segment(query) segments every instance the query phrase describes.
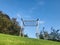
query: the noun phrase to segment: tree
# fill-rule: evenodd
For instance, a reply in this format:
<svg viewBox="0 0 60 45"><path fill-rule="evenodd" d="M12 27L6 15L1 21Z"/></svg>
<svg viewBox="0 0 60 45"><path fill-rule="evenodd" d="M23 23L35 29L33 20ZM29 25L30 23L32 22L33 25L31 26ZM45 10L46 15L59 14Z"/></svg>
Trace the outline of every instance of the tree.
<svg viewBox="0 0 60 45"><path fill-rule="evenodd" d="M46 28L44 26L42 30L40 33L39 37L42 39L48 39L49 35L47 31L43 30Z"/></svg>
<svg viewBox="0 0 60 45"><path fill-rule="evenodd" d="M52 30L49 36L51 37L48 39L53 40L58 40L58 37L57 39L59 32L58 34L59 30L55 30L52 26L51 29Z"/></svg>
<svg viewBox="0 0 60 45"><path fill-rule="evenodd" d="M11 25L11 23L10 18L7 18L7 15L2 12L0 12L0 33L8 33L8 27L12 26Z"/></svg>
<svg viewBox="0 0 60 45"><path fill-rule="evenodd" d="M0 33L9 34L15 35L19 35L21 28L22 27L18 25L20 24L14 19L16 18L10 19L10 17L6 14L4 14L1 10L0 12Z"/></svg>
<svg viewBox="0 0 60 45"><path fill-rule="evenodd" d="M40 39L44 39L42 31L41 30L39 37Z"/></svg>
<svg viewBox="0 0 60 45"><path fill-rule="evenodd" d="M12 18L11 23L12 21L12 24L10 28L9 27L10 31L10 34L15 35L19 35L20 34L21 26L20 28L18 21L17 23L16 18Z"/></svg>

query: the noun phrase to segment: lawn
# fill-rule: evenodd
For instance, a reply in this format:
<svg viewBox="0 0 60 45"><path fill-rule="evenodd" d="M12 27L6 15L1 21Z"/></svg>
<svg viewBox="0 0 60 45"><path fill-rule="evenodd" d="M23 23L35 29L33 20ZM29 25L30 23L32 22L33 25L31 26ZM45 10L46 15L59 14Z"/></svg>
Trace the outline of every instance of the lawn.
<svg viewBox="0 0 60 45"><path fill-rule="evenodd" d="M27 38L16 36L8 35L4 34L0 34L0 45L60 45L60 42L56 42L47 40L37 39Z"/></svg>

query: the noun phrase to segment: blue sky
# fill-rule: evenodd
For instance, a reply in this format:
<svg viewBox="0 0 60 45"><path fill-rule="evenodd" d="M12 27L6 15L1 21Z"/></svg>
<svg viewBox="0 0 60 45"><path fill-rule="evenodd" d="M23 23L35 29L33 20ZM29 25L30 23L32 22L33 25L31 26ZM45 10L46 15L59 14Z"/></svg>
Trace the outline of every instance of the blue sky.
<svg viewBox="0 0 60 45"><path fill-rule="evenodd" d="M42 27L45 27L45 30L49 32L50 31L52 31L50 29L52 25L55 29L60 29L60 0L0 0L0 10L7 14L12 18L13 17L17 17L17 19L19 22L20 24L20 18L23 17L23 19L35 19L39 18L41 21L39 29L40 32L42 29ZM34 38L35 36L35 30L36 32L35 27L25 27L25 29L24 33L29 35L29 36Z"/></svg>

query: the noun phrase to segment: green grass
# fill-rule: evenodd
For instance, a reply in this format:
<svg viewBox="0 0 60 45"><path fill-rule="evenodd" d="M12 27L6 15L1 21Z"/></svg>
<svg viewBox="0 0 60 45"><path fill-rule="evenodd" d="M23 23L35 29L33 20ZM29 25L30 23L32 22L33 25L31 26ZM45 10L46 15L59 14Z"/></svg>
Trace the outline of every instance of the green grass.
<svg viewBox="0 0 60 45"><path fill-rule="evenodd" d="M0 45L60 45L60 42L57 42L45 40L40 40L42 39L38 40L40 39L35 39L25 38L17 36L8 35L4 34L0 34Z"/></svg>

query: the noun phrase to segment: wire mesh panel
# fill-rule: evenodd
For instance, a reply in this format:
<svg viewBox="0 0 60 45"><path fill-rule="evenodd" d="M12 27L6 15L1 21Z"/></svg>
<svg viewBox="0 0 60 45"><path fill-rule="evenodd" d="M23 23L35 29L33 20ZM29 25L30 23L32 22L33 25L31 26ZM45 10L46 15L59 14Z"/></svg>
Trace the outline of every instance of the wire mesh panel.
<svg viewBox="0 0 60 45"><path fill-rule="evenodd" d="M37 26L37 22L35 21L31 21L33 20L29 21L24 21L23 24L25 26Z"/></svg>

